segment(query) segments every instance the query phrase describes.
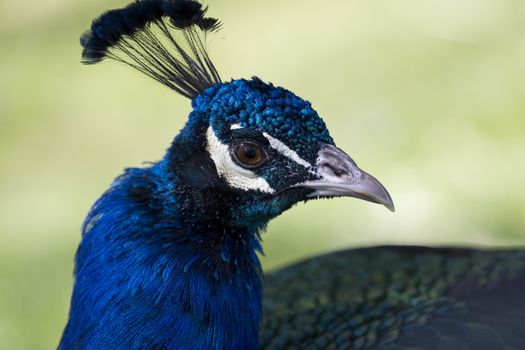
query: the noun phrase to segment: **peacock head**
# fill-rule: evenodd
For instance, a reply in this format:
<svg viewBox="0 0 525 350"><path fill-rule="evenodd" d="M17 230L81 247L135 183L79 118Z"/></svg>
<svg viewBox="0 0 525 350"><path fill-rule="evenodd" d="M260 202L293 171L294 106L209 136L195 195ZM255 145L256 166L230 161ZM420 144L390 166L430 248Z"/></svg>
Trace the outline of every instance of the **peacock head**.
<svg viewBox="0 0 525 350"><path fill-rule="evenodd" d="M166 156L168 177L190 194L193 201L212 208L220 207L228 224L239 226L262 225L300 201L323 197L349 196L381 204L394 211L394 206L389 194L379 181L359 168L350 156L336 146L325 124L309 102L282 88L264 82L257 78L233 80L226 83L222 82L205 48L204 36L220 27L217 19L205 17L206 10L197 1L179 0L141 0L123 9L109 11L94 21L90 30L81 37L84 63L96 63L107 57L126 63L192 100L193 110L185 127L175 139Z"/></svg>

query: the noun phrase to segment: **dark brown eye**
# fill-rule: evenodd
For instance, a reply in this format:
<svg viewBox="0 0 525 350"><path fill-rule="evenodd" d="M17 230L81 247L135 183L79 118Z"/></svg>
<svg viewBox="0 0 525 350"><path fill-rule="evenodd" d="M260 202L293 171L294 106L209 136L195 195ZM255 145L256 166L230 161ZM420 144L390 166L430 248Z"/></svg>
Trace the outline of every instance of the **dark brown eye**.
<svg viewBox="0 0 525 350"><path fill-rule="evenodd" d="M260 146L255 143L247 141L243 141L233 145L232 152L234 157L239 164L240 165L246 168L253 168L258 166L262 164L266 159L266 155L264 151Z"/></svg>

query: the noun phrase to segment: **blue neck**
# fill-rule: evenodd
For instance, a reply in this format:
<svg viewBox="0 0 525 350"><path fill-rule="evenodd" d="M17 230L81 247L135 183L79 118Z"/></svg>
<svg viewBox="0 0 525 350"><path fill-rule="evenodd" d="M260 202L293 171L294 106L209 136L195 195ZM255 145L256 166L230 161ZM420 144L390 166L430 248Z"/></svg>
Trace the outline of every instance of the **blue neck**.
<svg viewBox="0 0 525 350"><path fill-rule="evenodd" d="M85 222L82 241L76 256L75 284L71 304L70 318L59 348L125 349L146 348L179 349L256 349L258 345L258 332L261 315L261 268L256 254L260 247L257 229L227 227L217 216L217 209L211 208L209 213L198 210L199 196L190 189L177 187L177 179L169 176L165 160L147 169L128 169L96 203Z"/></svg>

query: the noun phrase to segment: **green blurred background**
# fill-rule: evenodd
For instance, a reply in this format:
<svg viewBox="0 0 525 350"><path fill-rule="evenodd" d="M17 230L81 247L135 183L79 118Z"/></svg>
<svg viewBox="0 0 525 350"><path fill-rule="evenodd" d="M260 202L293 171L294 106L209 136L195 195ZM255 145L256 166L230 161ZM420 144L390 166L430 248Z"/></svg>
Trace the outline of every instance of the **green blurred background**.
<svg viewBox="0 0 525 350"><path fill-rule="evenodd" d="M398 211L394 214L376 205L348 199L318 201L299 206L272 222L264 238L266 257L262 260L266 268L273 268L307 256L345 247L388 243L486 245L522 245L525 241L525 5L522 0L389 0L287 1L208 0L210 15L222 18L225 27L208 45L223 79L256 76L287 88L311 101L328 125L338 145L354 157L362 167L379 177L393 196ZM79 227L91 204L125 166L139 166L143 161L159 159L191 109L189 101L127 67L109 61L95 67L81 66L78 36L102 10L125 5L126 1L78 1L52 0L27 2L0 0L0 349L51 349L56 346L65 323L72 283L73 256L80 237Z"/></svg>

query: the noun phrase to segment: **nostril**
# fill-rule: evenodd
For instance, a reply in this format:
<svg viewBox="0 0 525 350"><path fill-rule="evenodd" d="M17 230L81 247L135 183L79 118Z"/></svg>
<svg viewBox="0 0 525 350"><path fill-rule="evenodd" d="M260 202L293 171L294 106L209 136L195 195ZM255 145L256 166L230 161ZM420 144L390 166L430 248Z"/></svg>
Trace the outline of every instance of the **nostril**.
<svg viewBox="0 0 525 350"><path fill-rule="evenodd" d="M347 174L347 171L344 169L339 168L329 163L324 163L323 166L329 169L333 172L333 174L339 177L343 176L343 175Z"/></svg>

